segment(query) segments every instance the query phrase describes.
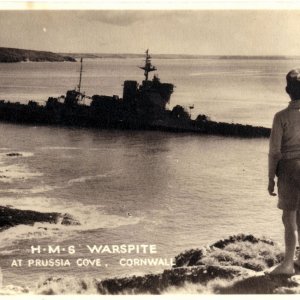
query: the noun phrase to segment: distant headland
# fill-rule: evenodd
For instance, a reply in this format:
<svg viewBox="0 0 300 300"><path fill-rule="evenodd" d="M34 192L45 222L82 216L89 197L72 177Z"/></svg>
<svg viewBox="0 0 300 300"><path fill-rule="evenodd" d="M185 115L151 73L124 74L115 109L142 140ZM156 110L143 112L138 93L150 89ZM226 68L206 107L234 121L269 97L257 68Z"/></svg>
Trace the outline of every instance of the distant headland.
<svg viewBox="0 0 300 300"><path fill-rule="evenodd" d="M0 63L25 62L23 61L41 62L45 61L54 62L58 62L69 61L74 62L78 59L82 58L95 59L130 59L143 58L143 54L133 53L99 53L77 52L64 52L56 53L48 51L42 51L16 48L0 47ZM159 53L151 55L157 59L218 59L225 60L223 59L260 60L300 60L300 56L291 56L277 55L273 56L261 55L214 55L186 54L160 54Z"/></svg>
<svg viewBox="0 0 300 300"><path fill-rule="evenodd" d="M188 54L161 54L157 53L150 55L156 59L169 59L167 60L176 59L218 59L223 60L227 59L236 60L300 60L300 56L293 56L275 55L271 56L265 55L222 55L210 55ZM131 53L85 53L76 52L72 53L59 53L60 55L65 56L69 56L73 57L77 59L83 58L94 59L136 59L143 58L143 54Z"/></svg>
<svg viewBox="0 0 300 300"><path fill-rule="evenodd" d="M51 62L60 62L67 61L74 62L77 60L76 59L70 56L66 56L51 52L45 51L40 51L23 49L11 48L0 47L0 63L12 63L29 61L36 62L48 61Z"/></svg>

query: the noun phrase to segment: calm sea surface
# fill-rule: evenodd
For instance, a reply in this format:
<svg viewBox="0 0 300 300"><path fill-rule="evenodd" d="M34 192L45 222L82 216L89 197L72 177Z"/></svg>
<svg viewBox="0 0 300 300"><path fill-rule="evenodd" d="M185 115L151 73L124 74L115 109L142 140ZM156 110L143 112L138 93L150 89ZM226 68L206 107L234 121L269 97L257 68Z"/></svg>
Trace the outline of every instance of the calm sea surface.
<svg viewBox="0 0 300 300"><path fill-rule="evenodd" d="M282 228L279 211L276 207L276 198L269 197L266 191L268 139L244 139L169 133L129 131L74 129L52 127L20 126L0 123L0 204L25 209L71 213L83 225L66 227L61 225L37 224L33 226L19 226L0 233L0 263L4 277L4 284L17 284L34 285L39 278L49 276L86 276L101 278L160 271L163 267L123 267L119 264L120 254L90 255L85 245L116 244L156 244L158 253L154 257L172 258L182 251L204 245L233 234L244 233L268 236L282 243ZM157 59L152 62L158 68L161 81L174 83L176 88L169 107L179 104L187 106L194 104L193 116L202 113L209 115L214 120L271 127L273 114L287 105L288 98L284 93L286 73L293 67L300 65L300 61L282 60L221 60L203 59L193 60ZM0 64L0 99L24 102L35 100L42 103L50 96L60 96L77 85L79 65L75 63L20 63L16 64ZM144 78L137 66L143 62L137 59L84 60L83 87L87 95L97 94L122 96L122 82L128 79L140 81ZM27 259L67 258L73 262L80 257L91 258L101 258L106 267L89 267L81 268L74 264L69 267L27 267ZM76 254L30 254L31 245L48 245L75 246ZM13 258L25 260L24 267L10 267ZM18 157L5 156L9 152L23 153Z"/></svg>

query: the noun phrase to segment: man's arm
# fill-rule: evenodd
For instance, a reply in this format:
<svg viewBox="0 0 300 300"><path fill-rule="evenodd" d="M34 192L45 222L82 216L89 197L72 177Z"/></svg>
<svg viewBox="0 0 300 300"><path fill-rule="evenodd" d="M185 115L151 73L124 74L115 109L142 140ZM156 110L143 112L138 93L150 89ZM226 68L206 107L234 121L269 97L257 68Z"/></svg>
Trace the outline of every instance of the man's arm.
<svg viewBox="0 0 300 300"><path fill-rule="evenodd" d="M282 156L281 151L281 143L282 141L283 129L281 120L279 112L274 116L269 145L268 167L268 178L269 176L268 190L270 195L275 196L274 190L275 184L275 180L274 180L278 163Z"/></svg>

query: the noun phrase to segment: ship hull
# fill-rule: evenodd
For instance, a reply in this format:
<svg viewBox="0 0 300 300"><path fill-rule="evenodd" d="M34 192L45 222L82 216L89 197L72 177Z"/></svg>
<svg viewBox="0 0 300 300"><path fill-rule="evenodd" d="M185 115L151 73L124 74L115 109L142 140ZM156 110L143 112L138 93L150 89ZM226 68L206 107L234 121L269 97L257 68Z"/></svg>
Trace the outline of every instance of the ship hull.
<svg viewBox="0 0 300 300"><path fill-rule="evenodd" d="M259 127L248 125L223 123L204 120L178 119L173 118L170 111L166 111L160 117L160 119L148 119L143 116L125 114L110 114L108 113L102 114L98 111L92 109L88 106L82 105L72 108L66 109L63 105L55 108L49 108L39 105L27 105L23 104L6 102L2 101L0 104L0 121L8 122L18 124L42 125L63 126L106 129L135 130L154 130L174 132L187 132L192 133L244 137L269 137L270 133L270 128Z"/></svg>

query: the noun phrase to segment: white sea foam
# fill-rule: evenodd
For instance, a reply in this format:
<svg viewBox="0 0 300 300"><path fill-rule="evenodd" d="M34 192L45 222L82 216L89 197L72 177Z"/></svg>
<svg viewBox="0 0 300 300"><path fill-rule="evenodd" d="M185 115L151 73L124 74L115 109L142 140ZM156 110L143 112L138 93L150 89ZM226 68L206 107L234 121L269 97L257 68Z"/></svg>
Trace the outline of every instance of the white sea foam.
<svg viewBox="0 0 300 300"><path fill-rule="evenodd" d="M0 197L0 202L2 206L11 206L18 209L33 210L42 212L46 212L55 211L58 209L62 209L63 207L59 205L55 205L55 203L59 201L58 200L46 197ZM66 209L66 207L63 208Z"/></svg>
<svg viewBox="0 0 300 300"><path fill-rule="evenodd" d="M82 231L98 229L99 228L114 228L122 226L136 224L139 222L139 218L127 218L114 215L107 215L99 213L97 217L95 215L90 217L82 215L80 219L73 215L75 219L79 220L82 225L69 225L67 226L59 224L40 223L36 223L32 226L28 225L19 225L8 229L1 232L0 241L0 247L1 251L5 251L7 247L14 245L19 241L26 240L37 240L41 241L41 239L46 238L54 238L56 242L62 242L67 238L71 238L75 240L79 233L82 239Z"/></svg>
<svg viewBox="0 0 300 300"><path fill-rule="evenodd" d="M105 178L111 175L107 174L96 174L98 175L88 176L83 176L78 178L72 179L68 181L68 185L71 185L75 183L82 183L87 181L92 180L99 178Z"/></svg>
<svg viewBox="0 0 300 300"><path fill-rule="evenodd" d="M78 183L84 183L84 182L100 178L106 178L110 177L117 176L122 172L122 169L120 169L116 172L117 171L112 172L108 172L103 174L99 174L87 176L84 176L77 178L72 179L68 181L68 185L72 185Z"/></svg>
<svg viewBox="0 0 300 300"><path fill-rule="evenodd" d="M20 151L22 152L16 152L22 155L20 156L22 157L30 157L34 156L34 153L32 152L26 152Z"/></svg>
<svg viewBox="0 0 300 300"><path fill-rule="evenodd" d="M56 199L44 197L22 197L18 198L14 197L2 197L0 200L1 205L8 205L18 209L39 211L40 212L57 212L62 214L67 213L71 215L75 220L79 221L81 225L70 225L66 226L61 224L35 223L33 226L29 225L20 225L13 227L1 232L0 241L1 249L13 244L18 240L39 239L54 236L56 241L61 241L68 237L75 235L82 231L99 229L104 228L116 228L122 226L131 225L139 223L141 219L136 217L113 215L107 215L100 205L85 205L82 203L72 203L72 204L65 202L60 199Z"/></svg>
<svg viewBox="0 0 300 300"><path fill-rule="evenodd" d="M30 188L10 189L0 189L0 192L7 193L27 195L34 194L39 194L54 190L59 189L65 188L74 185L72 184L84 183L93 180L101 178L106 178L118 175L122 170L117 171L119 172L109 172L105 174L100 174L88 176L84 176L72 179L69 180L66 185L57 185L51 186L47 185L43 185ZM0 182L7 182L11 183L15 179L27 179L34 176L40 176L44 174L38 173L31 173L27 171L26 176L22 176L20 170L20 168L18 173L16 172L14 177L10 177L11 173L6 167L0 168ZM23 171L26 169L23 167ZM18 171L17 169L14 171Z"/></svg>
<svg viewBox="0 0 300 300"><path fill-rule="evenodd" d="M37 172L33 172L29 170L27 166L18 164L13 164L15 165L0 166L0 182L4 182L9 183L13 182L15 180L26 180L33 177L41 176L44 174Z"/></svg>
<svg viewBox="0 0 300 300"><path fill-rule="evenodd" d="M16 242L24 240L28 241L29 240L33 240L37 239L40 240L43 238L47 238L55 236L55 239L59 241L64 239L72 229L72 226L64 226L63 231L60 230L63 225L58 224L40 223L36 223L32 226L28 225L19 225L8 229L1 232L0 240L1 248L5 250L6 247L16 244Z"/></svg>
<svg viewBox="0 0 300 300"><path fill-rule="evenodd" d="M76 147L60 146L46 146L44 147L40 147L40 149L47 150L79 150L84 148Z"/></svg>
<svg viewBox="0 0 300 300"><path fill-rule="evenodd" d="M29 290L28 288L14 285L7 285L0 288L0 295L13 295L11 296L18 295L23 295L29 292Z"/></svg>
<svg viewBox="0 0 300 300"><path fill-rule="evenodd" d="M75 203L66 211L76 218L81 224L81 226L72 229L77 230L91 230L105 228L116 228L122 226L137 224L141 221L141 218L129 216L123 216L110 214L110 215L106 214L102 207L98 205L85 205L81 203Z"/></svg>
<svg viewBox="0 0 300 300"><path fill-rule="evenodd" d="M206 286L205 285L189 283L185 283L179 287L177 286L171 286L166 289L162 291L161 291L163 295L173 294L187 294L191 295L195 294L199 295L200 294L212 294L212 290L210 289L210 285Z"/></svg>
<svg viewBox="0 0 300 300"><path fill-rule="evenodd" d="M20 249L15 249L16 248L12 249L8 249L0 250L0 254L3 255L10 255L15 253L19 253Z"/></svg>
<svg viewBox="0 0 300 300"><path fill-rule="evenodd" d="M19 194L23 195L36 194L44 193L52 190L58 187L45 185L43 186L39 186L28 189L23 188L17 189L0 189L0 193L2 192L4 193Z"/></svg>
<svg viewBox="0 0 300 300"><path fill-rule="evenodd" d="M41 147L38 149L47 150L77 150L94 151L110 151L110 148L101 147L97 148L93 147L93 148L73 147L65 146L44 146L46 147Z"/></svg>

